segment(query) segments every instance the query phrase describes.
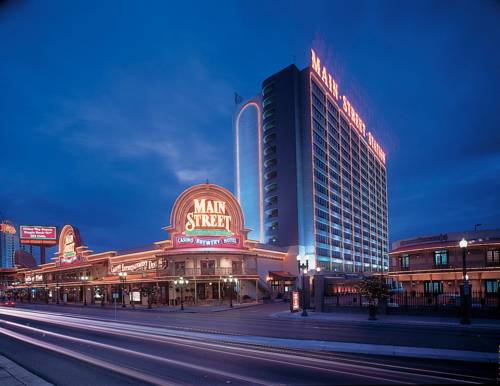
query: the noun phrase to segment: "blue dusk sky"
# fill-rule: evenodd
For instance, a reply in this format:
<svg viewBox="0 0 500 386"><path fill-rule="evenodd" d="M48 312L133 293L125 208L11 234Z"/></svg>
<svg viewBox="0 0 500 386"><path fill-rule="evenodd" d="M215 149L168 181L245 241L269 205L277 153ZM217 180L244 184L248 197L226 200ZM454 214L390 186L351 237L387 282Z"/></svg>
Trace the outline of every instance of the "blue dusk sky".
<svg viewBox="0 0 500 386"><path fill-rule="evenodd" d="M309 64L309 49L313 46L338 81L342 93L347 95L387 153L390 240L467 229L480 222L484 229L500 227L500 3L496 1L328 1L322 2L242 1L204 2L130 1L0 1L0 212L16 224L59 225L70 223L78 227L86 244L95 251L141 246L165 238L162 227L169 224L170 209L177 195L190 185L208 180L233 190L234 169L232 119L235 91L246 98L258 93L263 79L293 62L301 69Z"/></svg>

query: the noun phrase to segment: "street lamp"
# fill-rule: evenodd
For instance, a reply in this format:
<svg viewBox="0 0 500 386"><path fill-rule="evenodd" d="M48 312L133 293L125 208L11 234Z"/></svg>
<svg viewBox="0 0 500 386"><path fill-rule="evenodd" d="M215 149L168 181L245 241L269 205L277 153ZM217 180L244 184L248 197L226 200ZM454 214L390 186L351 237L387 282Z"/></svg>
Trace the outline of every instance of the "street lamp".
<svg viewBox="0 0 500 386"><path fill-rule="evenodd" d="M14 301L17 300L17 291L16 287L21 283L17 281L13 281L15 282L12 282L13 292L13 299Z"/></svg>
<svg viewBox="0 0 500 386"><path fill-rule="evenodd" d="M468 279L466 263L466 256L468 243L466 239L462 238L463 239L459 242L459 246L462 250L463 279L462 298L462 303L461 301L462 309L462 317L460 321L461 324L471 324L470 317L470 307L469 303L470 295L470 289Z"/></svg>
<svg viewBox="0 0 500 386"><path fill-rule="evenodd" d="M88 276L84 274L80 278L82 282L83 290L83 294L84 306L87 306L86 287L86 285L85 283L89 280L89 276Z"/></svg>
<svg viewBox="0 0 500 386"><path fill-rule="evenodd" d="M189 281L181 276L181 277L178 278L180 279L174 280L174 285L180 287L181 291L180 297L181 303L181 310L185 310L184 309L183 288L189 284Z"/></svg>
<svg viewBox="0 0 500 386"><path fill-rule="evenodd" d="M302 312L301 316L308 316L308 314L306 309L306 305L305 280L305 275L308 270L308 261L307 257L304 264L302 261L302 257L299 255L297 255L297 260L299 272L302 276Z"/></svg>
<svg viewBox="0 0 500 386"><path fill-rule="evenodd" d="M127 272L119 272L119 276L121 284L122 300L122 308L124 308L126 307L125 303L124 286L127 276Z"/></svg>
<svg viewBox="0 0 500 386"><path fill-rule="evenodd" d="M228 284L229 282L230 294L230 308L233 308L233 299L234 285L236 285L238 281L238 279L233 277L234 276L230 275L229 276L224 278L223 280L225 284Z"/></svg>

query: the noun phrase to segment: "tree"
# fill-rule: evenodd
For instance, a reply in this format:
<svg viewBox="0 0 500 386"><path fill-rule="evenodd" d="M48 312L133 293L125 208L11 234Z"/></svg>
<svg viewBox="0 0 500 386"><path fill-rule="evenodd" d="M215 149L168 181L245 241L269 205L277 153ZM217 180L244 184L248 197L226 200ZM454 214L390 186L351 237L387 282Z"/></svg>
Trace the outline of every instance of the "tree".
<svg viewBox="0 0 500 386"><path fill-rule="evenodd" d="M363 296L368 300L369 304L369 320L376 320L376 315L378 308L378 302L385 300L389 297L389 286L385 282L383 276L367 276L359 283L358 287L359 293Z"/></svg>

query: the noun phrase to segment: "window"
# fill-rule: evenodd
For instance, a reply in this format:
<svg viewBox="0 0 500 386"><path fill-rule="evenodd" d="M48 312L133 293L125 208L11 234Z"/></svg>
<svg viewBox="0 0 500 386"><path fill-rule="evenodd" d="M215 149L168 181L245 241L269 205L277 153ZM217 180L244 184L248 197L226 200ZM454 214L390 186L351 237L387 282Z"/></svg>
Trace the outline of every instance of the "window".
<svg viewBox="0 0 500 386"><path fill-rule="evenodd" d="M183 261L181 262L175 262L175 272L176 276L181 276L185 275L185 262Z"/></svg>
<svg viewBox="0 0 500 386"><path fill-rule="evenodd" d="M439 281L425 281L424 284L424 292L427 294L441 294L443 291L443 283Z"/></svg>
<svg viewBox="0 0 500 386"><path fill-rule="evenodd" d="M202 260L201 263L201 274L204 275L215 275L215 260Z"/></svg>
<svg viewBox="0 0 500 386"><path fill-rule="evenodd" d="M242 261L232 261L232 274L235 275L240 275L243 273L242 266Z"/></svg>
<svg viewBox="0 0 500 386"><path fill-rule="evenodd" d="M485 280L485 288L486 294L494 294L498 293L499 285L498 281L496 280Z"/></svg>
<svg viewBox="0 0 500 386"><path fill-rule="evenodd" d="M448 251L446 250L439 250L434 252L434 261L435 267L444 267L448 266Z"/></svg>
<svg viewBox="0 0 500 386"><path fill-rule="evenodd" d="M409 269L409 256L407 253L406 255L402 255L400 259L400 266L402 270Z"/></svg>
<svg viewBox="0 0 500 386"><path fill-rule="evenodd" d="M500 263L500 250L498 249L494 250L488 250L487 253L487 264L490 265L499 265Z"/></svg>

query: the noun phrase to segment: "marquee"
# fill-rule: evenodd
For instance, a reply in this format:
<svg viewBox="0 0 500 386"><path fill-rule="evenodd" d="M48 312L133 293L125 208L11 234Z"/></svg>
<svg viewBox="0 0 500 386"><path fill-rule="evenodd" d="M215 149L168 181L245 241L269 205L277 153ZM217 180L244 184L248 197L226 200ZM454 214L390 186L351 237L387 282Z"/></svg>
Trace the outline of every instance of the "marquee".
<svg viewBox="0 0 500 386"><path fill-rule="evenodd" d="M241 207L231 192L219 186L212 184L200 184L185 190L178 198L174 204L171 214L171 226L164 228L170 235L174 248L243 248L249 229L244 228L244 221Z"/></svg>

